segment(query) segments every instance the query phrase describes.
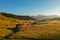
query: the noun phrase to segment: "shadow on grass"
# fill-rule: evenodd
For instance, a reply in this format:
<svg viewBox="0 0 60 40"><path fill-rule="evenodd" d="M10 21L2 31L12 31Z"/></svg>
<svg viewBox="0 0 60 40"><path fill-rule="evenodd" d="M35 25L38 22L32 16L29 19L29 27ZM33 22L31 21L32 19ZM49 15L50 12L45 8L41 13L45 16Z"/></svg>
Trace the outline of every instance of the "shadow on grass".
<svg viewBox="0 0 60 40"><path fill-rule="evenodd" d="M33 38L27 37L22 37L23 40L60 40L60 35L56 35L56 36L44 37Z"/></svg>
<svg viewBox="0 0 60 40"><path fill-rule="evenodd" d="M38 38L26 37L25 36L17 38L7 38L7 40L12 40L10 39L16 40L14 39L19 40L60 40L60 36L56 35L58 36L46 37L44 37L40 38L42 37Z"/></svg>

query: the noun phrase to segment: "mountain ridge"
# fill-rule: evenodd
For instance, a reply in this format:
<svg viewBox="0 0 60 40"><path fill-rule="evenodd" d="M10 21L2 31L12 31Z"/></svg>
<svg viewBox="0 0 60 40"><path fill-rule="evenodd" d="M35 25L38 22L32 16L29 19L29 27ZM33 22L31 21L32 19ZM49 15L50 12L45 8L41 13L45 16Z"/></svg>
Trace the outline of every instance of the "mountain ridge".
<svg viewBox="0 0 60 40"><path fill-rule="evenodd" d="M21 20L35 20L35 19L29 16L28 16L16 15L8 13L0 13L2 15L9 18L15 18Z"/></svg>
<svg viewBox="0 0 60 40"><path fill-rule="evenodd" d="M39 15L35 16L31 16L34 18L38 21L43 20L51 20L60 19L60 16L56 15L48 15L50 16L42 15Z"/></svg>

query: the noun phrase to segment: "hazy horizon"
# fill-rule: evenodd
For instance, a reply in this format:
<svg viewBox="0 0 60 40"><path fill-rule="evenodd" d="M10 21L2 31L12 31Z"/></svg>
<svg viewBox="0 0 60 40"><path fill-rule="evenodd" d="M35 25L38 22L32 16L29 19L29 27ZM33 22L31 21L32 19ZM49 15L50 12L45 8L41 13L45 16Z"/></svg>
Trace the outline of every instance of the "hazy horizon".
<svg viewBox="0 0 60 40"><path fill-rule="evenodd" d="M11 14L22 15L31 15L29 16L36 15L59 15L60 17L60 0L0 0L0 12L13 13Z"/></svg>

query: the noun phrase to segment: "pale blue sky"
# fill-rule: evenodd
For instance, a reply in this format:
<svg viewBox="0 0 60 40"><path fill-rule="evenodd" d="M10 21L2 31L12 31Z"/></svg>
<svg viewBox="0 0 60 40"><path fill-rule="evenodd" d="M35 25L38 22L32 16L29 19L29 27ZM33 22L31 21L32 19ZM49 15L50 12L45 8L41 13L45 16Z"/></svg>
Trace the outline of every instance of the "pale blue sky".
<svg viewBox="0 0 60 40"><path fill-rule="evenodd" d="M6 12L14 14L23 15L36 15L40 14L49 15L60 15L60 0L0 0L0 12Z"/></svg>

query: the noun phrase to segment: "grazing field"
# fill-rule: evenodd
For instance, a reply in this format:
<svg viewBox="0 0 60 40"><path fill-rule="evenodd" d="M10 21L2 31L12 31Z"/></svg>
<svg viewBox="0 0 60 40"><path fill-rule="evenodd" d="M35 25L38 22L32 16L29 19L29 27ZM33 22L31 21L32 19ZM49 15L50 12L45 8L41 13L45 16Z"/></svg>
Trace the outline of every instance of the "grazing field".
<svg viewBox="0 0 60 40"><path fill-rule="evenodd" d="M56 20L56 22L54 23L54 22L52 22L52 21L54 21L54 20L51 20L51 22L47 22L47 23L45 23L43 22L41 25L40 23L38 24L38 23L34 25L26 25L21 27L21 29L20 29L21 31L17 32L16 34L13 34L12 36L10 36L10 38L13 38L13 39L16 38L18 39L21 38L21 39L31 39L32 40L33 39L33 40L39 40L42 39L43 40L47 39L47 40L51 39L51 40L60 40L60 26L59 26L59 23L57 23L58 20ZM51 22L52 22L52 23ZM40 24L40 25L39 24Z"/></svg>
<svg viewBox="0 0 60 40"><path fill-rule="evenodd" d="M52 21L44 22L40 22L36 24L32 25L28 23L27 24L27 20L25 23L21 23L25 25L19 26L21 28L18 30L21 30L17 32L13 34L14 33L11 33L12 31L5 28L0 28L0 36L3 37L10 34L8 33L10 33L13 35L9 36L8 40L9 39L18 39L25 40L23 39L30 40L45 40L43 39L50 40L48 39L55 40L60 40L60 24L59 26L60 22L59 24L60 21L58 20L50 20ZM12 27L8 26L11 28L13 28L13 25ZM55 22L54 23L54 21L55 21ZM27 25L28 24L30 25ZM5 27L6 27L6 26L5 25Z"/></svg>
<svg viewBox="0 0 60 40"><path fill-rule="evenodd" d="M0 16L0 39L3 40L60 40L60 20L50 20L42 22L38 22L31 20L20 20L22 19L18 20L20 19L10 18L6 17L0 14L1 18Z"/></svg>

